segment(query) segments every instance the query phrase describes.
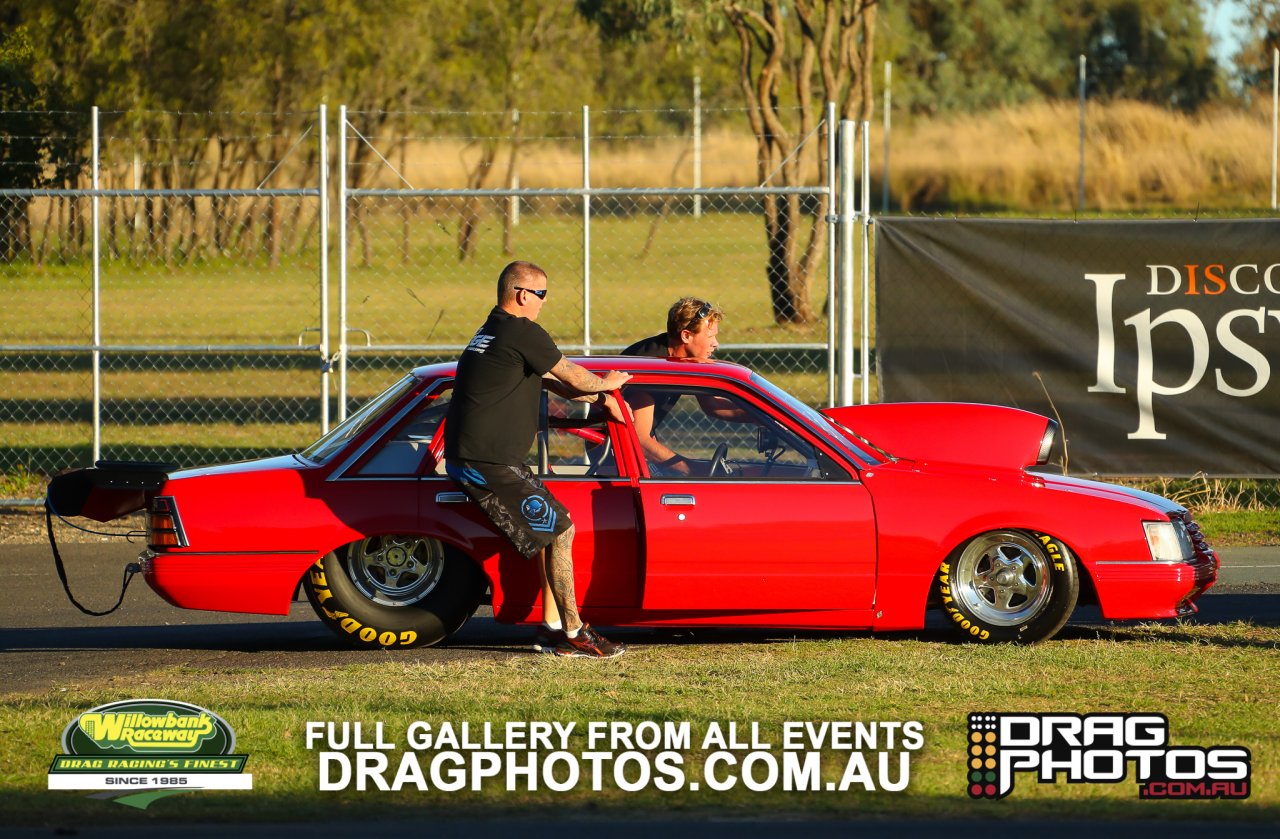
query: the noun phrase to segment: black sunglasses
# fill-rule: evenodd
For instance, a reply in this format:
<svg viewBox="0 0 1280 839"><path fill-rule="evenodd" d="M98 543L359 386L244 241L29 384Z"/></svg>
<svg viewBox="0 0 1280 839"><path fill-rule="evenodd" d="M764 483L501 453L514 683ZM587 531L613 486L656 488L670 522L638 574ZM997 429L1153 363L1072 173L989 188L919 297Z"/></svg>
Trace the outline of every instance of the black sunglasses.
<svg viewBox="0 0 1280 839"><path fill-rule="evenodd" d="M698 322L709 315L713 307L711 303L707 302L704 302L689 323L687 329L691 330Z"/></svg>
<svg viewBox="0 0 1280 839"><path fill-rule="evenodd" d="M547 289L534 289L516 286L515 290L522 290L530 293L536 296L542 301L546 298L548 291Z"/></svg>

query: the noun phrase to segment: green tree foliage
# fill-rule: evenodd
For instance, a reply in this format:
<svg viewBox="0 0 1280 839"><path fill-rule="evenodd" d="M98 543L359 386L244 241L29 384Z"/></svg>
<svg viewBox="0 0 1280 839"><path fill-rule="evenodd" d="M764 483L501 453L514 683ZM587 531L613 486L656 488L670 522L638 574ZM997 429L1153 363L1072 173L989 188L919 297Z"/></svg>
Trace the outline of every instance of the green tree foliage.
<svg viewBox="0 0 1280 839"><path fill-rule="evenodd" d="M1085 54L1088 61L1087 92L1090 97L1103 100L1128 98L1192 111L1221 93L1221 73L1209 51L1210 42L1197 0L1078 0L1069 3L1050 0L911 0L886 4L880 26L883 56L894 63L894 102L917 113L976 110L1014 104L1045 97L1070 97L1076 94L1078 55Z"/></svg>
<svg viewBox="0 0 1280 839"><path fill-rule="evenodd" d="M1280 0L1246 0L1243 11L1237 22L1247 32L1236 59L1238 79L1247 98L1269 95L1274 72L1275 49L1280 49Z"/></svg>
<svg viewBox="0 0 1280 839"><path fill-rule="evenodd" d="M1193 0L1163 0L1157 3L1134 0L1090 0L1064 16L1062 44L1088 57L1087 92L1096 99L1127 98L1193 111L1222 93L1221 73L1210 51L1211 42L1203 22L1203 9Z"/></svg>
<svg viewBox="0 0 1280 839"><path fill-rule="evenodd" d="M0 188L31 189L53 186L79 165L78 146L84 119L66 111L61 92L55 84L40 82L36 71L37 55L25 26L17 26L0 35L0 112L6 112L0 131ZM20 254L30 254L30 234L27 217L28 197L0 196L0 258L10 262Z"/></svg>
<svg viewBox="0 0 1280 839"><path fill-rule="evenodd" d="M1065 89L1075 54L1063 49L1055 34L1062 16L1053 0L1022 0L1010 3L1003 0L909 0L884 5L878 27L881 57L893 63L893 93L895 105L919 113L966 111L1015 104Z"/></svg>

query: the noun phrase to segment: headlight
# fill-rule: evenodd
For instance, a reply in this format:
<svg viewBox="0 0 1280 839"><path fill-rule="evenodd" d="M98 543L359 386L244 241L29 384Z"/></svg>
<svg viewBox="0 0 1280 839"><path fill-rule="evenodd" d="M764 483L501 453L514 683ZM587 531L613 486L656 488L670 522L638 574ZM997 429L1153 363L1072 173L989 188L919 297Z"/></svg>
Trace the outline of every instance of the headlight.
<svg viewBox="0 0 1280 839"><path fill-rule="evenodd" d="M1193 556L1193 547L1185 526L1182 522L1162 521L1143 523L1150 552L1153 560L1163 562L1172 562L1189 561Z"/></svg>

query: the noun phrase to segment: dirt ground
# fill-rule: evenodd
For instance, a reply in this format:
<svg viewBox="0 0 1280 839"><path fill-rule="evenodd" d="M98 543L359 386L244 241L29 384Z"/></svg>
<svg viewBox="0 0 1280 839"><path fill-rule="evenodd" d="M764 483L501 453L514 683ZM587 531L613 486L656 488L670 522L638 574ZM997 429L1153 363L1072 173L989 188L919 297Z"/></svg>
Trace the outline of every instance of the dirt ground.
<svg viewBox="0 0 1280 839"><path fill-rule="evenodd" d="M40 507L0 507L0 544L47 544L46 523L44 509ZM109 542L118 537L85 532L54 518L54 534L59 543L84 543ZM77 518L73 520L76 526L104 533L125 533L131 530L141 530L144 525L140 514L107 524L100 524L89 519Z"/></svg>

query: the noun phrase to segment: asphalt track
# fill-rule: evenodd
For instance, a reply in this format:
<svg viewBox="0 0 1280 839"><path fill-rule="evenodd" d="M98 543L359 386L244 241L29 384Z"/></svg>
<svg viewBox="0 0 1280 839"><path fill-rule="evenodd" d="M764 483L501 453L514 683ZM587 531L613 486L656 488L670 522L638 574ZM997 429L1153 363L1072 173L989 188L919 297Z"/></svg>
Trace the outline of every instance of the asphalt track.
<svg viewBox="0 0 1280 839"><path fill-rule="evenodd" d="M389 652L348 649L317 619L306 601L294 603L288 617L186 611L168 605L136 576L119 610L106 617L85 616L69 603L56 576L48 545L0 545L0 567L8 591L0 624L0 695L35 694L57 689L118 680L163 667L254 668L324 668L344 664L383 660L432 663L459 659L531 655L531 628L498 624L482 610L444 647ZM1219 584L1201 600L1197 622L1214 623L1248 620L1260 625L1280 626L1280 548L1238 548L1219 551L1224 563ZM108 608L119 594L123 566L136 556L136 547L121 543L61 545L72 590L79 602L96 611ZM714 630L685 631L634 629L610 632L631 644L715 644L792 639L798 634L792 631ZM1086 632L1088 626L1102 622L1098 609L1081 607L1063 634ZM953 636L941 619L911 636L946 639Z"/></svg>

